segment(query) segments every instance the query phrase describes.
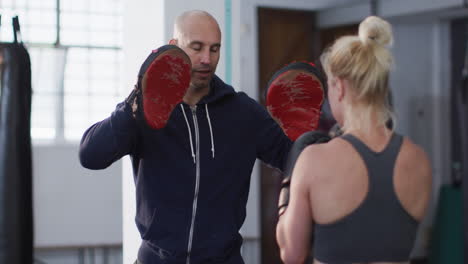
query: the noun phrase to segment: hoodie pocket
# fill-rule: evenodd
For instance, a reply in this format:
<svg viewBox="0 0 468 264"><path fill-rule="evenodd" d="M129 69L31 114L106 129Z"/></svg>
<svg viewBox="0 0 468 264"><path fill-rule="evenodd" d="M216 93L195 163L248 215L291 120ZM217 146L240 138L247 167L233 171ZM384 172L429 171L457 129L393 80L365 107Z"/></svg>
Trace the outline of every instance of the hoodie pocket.
<svg viewBox="0 0 468 264"><path fill-rule="evenodd" d="M156 209L154 209L149 220L145 221L147 224L146 232L145 230L142 235L142 239L146 241L147 245L151 250L154 254L158 255L161 260L164 260L173 256L174 254L171 252L163 248L159 245L155 243L155 232L157 232L157 220L157 216Z"/></svg>
<svg viewBox="0 0 468 264"><path fill-rule="evenodd" d="M154 229L156 228L159 223L158 215L156 209L152 209L152 211L142 211L136 216L135 221L138 229L143 240L151 240L155 238L155 233ZM159 234L158 237L160 237Z"/></svg>
<svg viewBox="0 0 468 264"><path fill-rule="evenodd" d="M167 225L171 223L170 219L164 219L169 217L161 212L161 210L154 209L151 216L148 220L142 223L147 223L146 228L142 234L142 239L145 240L155 242L153 241L158 241L165 240L171 235L171 231L169 229Z"/></svg>

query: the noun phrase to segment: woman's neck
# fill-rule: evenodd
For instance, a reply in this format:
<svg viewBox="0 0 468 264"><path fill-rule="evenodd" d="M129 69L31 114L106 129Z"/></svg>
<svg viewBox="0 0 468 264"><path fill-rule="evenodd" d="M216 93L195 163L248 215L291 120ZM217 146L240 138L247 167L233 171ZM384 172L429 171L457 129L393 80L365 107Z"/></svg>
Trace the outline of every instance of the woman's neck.
<svg viewBox="0 0 468 264"><path fill-rule="evenodd" d="M353 104L345 108L343 124L343 129L344 133L352 133L354 132L359 134L368 136L374 134L378 134L391 132L386 126L386 121L382 109L377 109L373 107L365 105Z"/></svg>

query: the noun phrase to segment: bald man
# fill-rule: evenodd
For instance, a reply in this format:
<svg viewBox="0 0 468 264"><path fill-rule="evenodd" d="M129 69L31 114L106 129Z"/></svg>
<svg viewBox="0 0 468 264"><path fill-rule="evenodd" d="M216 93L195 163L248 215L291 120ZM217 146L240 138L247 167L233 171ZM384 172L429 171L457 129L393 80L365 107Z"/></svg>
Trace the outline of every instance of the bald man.
<svg viewBox="0 0 468 264"><path fill-rule="evenodd" d="M221 39L221 32L217 21L207 12L194 10L184 13L177 18L174 27L173 39L169 40L169 44L176 45L182 49L190 57L192 64L192 75L190 86L184 98L184 102L194 106L200 99L208 94L210 83L213 78L220 57Z"/></svg>
<svg viewBox="0 0 468 264"><path fill-rule="evenodd" d="M220 57L221 33L217 21L209 14L202 11L190 11L180 15L176 20L173 39L168 43L177 46L187 54L191 62L191 77L189 86L182 102L174 108L164 128L156 129L145 126L134 116L131 103L127 100L119 104L110 117L90 127L85 133L81 142L80 159L83 166L92 169L103 169L128 153L132 160L136 189L137 211L135 220L142 239L136 263L155 264L244 263L240 253L242 238L239 231L245 219L251 172L257 158L273 167L283 170L291 142L262 106L242 92L237 92L214 74ZM146 87L155 90L162 87Z"/></svg>

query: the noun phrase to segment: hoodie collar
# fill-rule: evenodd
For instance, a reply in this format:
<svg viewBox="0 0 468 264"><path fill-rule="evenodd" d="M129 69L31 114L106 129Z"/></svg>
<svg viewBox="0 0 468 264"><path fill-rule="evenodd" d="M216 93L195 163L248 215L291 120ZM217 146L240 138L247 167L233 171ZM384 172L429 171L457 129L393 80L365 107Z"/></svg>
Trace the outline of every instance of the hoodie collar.
<svg viewBox="0 0 468 264"><path fill-rule="evenodd" d="M235 91L232 86L229 85L225 83L216 75L214 75L213 78L210 83L210 92L199 101L198 104L205 104L214 102L219 100L227 96L229 96L235 94Z"/></svg>
<svg viewBox="0 0 468 264"><path fill-rule="evenodd" d="M217 76L215 74L210 84L210 90L209 94L202 98L196 105L203 105L204 103L205 112L209 128L211 141L211 146L212 158L215 159L215 145L213 131L213 127L210 116L208 108L208 104L215 102L220 99L228 96L233 95L236 93L232 86L226 84ZM197 158L194 151L195 147L192 139L192 135L190 125L183 105L181 103L180 107L184 117L187 127L190 144L191 155L195 164Z"/></svg>

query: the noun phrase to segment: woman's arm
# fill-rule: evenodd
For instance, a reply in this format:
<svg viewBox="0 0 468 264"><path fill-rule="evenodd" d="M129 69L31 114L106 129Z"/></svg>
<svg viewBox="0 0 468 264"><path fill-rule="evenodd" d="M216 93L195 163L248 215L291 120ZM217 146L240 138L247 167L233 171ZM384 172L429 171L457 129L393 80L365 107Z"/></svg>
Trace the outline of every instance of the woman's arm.
<svg viewBox="0 0 468 264"><path fill-rule="evenodd" d="M300 155L293 170L291 182L289 204L285 212L279 218L276 231L277 239L280 249L281 257L285 264L300 263L304 263L310 251L313 219L311 211L309 190L314 171L309 168L313 168L315 162L314 154L318 146L313 145L306 148Z"/></svg>

